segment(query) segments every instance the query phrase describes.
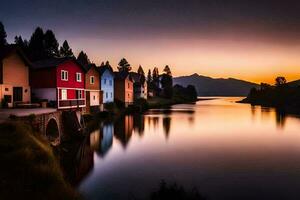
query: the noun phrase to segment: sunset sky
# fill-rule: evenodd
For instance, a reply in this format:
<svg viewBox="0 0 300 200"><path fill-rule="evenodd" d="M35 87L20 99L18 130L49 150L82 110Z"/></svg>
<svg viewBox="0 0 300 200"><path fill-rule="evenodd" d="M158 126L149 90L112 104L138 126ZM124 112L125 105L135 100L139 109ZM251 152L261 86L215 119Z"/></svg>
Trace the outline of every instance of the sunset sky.
<svg viewBox="0 0 300 200"><path fill-rule="evenodd" d="M5 0L0 7L0 20L5 26L8 35L8 39L11 43L16 34L28 39L36 27L40 26L44 29L52 29L61 43L66 38L76 55L80 50L86 51L91 60L99 64L103 61L108 60L115 66L123 56L131 63L135 71L140 63L147 70L157 65L161 71L166 64L170 65L174 76L187 75L195 73L207 76L224 78L231 77L257 82L267 82L272 83L274 78L279 75L285 76L289 80L300 79L300 1L292 0L279 1L275 0L155 0L68 0L53 0L49 1L37 0Z"/></svg>

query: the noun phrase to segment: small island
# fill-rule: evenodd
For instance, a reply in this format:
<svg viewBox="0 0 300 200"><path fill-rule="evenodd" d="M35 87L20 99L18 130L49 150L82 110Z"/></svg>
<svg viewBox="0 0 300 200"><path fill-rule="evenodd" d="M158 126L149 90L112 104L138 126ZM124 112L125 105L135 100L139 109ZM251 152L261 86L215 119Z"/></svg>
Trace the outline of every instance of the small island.
<svg viewBox="0 0 300 200"><path fill-rule="evenodd" d="M239 103L249 103L252 105L259 105L267 107L273 107L277 109L282 112L293 114L300 114L300 87L299 83L295 82L287 82L285 77L277 77L275 80L275 85L266 84L262 82L259 88L252 88L250 92L247 97Z"/></svg>

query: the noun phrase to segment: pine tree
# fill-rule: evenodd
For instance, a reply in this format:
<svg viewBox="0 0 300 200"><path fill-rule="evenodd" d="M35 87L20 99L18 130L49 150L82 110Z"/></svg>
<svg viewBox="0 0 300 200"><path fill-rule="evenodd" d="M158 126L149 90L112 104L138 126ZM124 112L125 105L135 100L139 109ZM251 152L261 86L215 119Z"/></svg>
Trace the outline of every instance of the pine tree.
<svg viewBox="0 0 300 200"><path fill-rule="evenodd" d="M66 39L63 43L63 44L60 48L60 56L65 57L74 57L74 55L71 48L70 47Z"/></svg>
<svg viewBox="0 0 300 200"><path fill-rule="evenodd" d="M118 65L118 69L121 73L123 71L127 72L131 71L131 67L127 60L124 58L122 58L119 63Z"/></svg>
<svg viewBox="0 0 300 200"><path fill-rule="evenodd" d="M29 55L31 60L33 61L43 59L47 57L46 53L45 52L44 35L44 33L42 29L43 28L37 27L33 33L30 39L29 44Z"/></svg>
<svg viewBox="0 0 300 200"><path fill-rule="evenodd" d="M139 67L137 71L137 73L141 75L145 75L144 71L141 65L139 65Z"/></svg>
<svg viewBox="0 0 300 200"><path fill-rule="evenodd" d="M151 81L152 83L152 78L151 71L149 68L148 72L147 79L148 86L150 86Z"/></svg>
<svg viewBox="0 0 300 200"><path fill-rule="evenodd" d="M113 73L113 69L109 62L110 61L106 61L105 65L104 66L111 70Z"/></svg>
<svg viewBox="0 0 300 200"><path fill-rule="evenodd" d="M3 48L6 44L7 46L7 40L6 39L7 35L3 24L0 20L0 48Z"/></svg>
<svg viewBox="0 0 300 200"><path fill-rule="evenodd" d="M159 86L159 72L157 67L154 67L152 74L152 82L154 86L158 88Z"/></svg>
<svg viewBox="0 0 300 200"><path fill-rule="evenodd" d="M81 65L85 66L91 63L87 55L87 54L82 51L81 51L78 56L77 59L77 60Z"/></svg>
<svg viewBox="0 0 300 200"><path fill-rule="evenodd" d="M28 54L28 42L27 40L23 40L21 36L15 36L15 43L27 56Z"/></svg>
<svg viewBox="0 0 300 200"><path fill-rule="evenodd" d="M172 74L169 66L167 65L166 65L163 71L164 71L164 73L170 76L172 76Z"/></svg>
<svg viewBox="0 0 300 200"><path fill-rule="evenodd" d="M52 30L47 30L45 34L44 33L44 38L45 52L46 56L50 58L59 56L59 49L58 51L59 44L55 36L55 35Z"/></svg>
<svg viewBox="0 0 300 200"><path fill-rule="evenodd" d="M173 83L172 74L169 66L167 64L164 69L164 72L161 79L161 84L163 91L164 96L167 98L172 98L173 94Z"/></svg>

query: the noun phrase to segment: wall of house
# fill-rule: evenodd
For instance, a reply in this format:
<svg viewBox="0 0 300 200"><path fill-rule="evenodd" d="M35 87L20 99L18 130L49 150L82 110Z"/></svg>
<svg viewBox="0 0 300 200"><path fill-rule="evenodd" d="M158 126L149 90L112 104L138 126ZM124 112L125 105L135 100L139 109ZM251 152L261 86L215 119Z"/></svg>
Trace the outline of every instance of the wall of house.
<svg viewBox="0 0 300 200"><path fill-rule="evenodd" d="M29 86L29 67L24 63L22 59L17 53L14 53L12 54L3 60L3 84L11 85L16 86Z"/></svg>
<svg viewBox="0 0 300 200"><path fill-rule="evenodd" d="M85 75L85 89L90 90L100 90L100 77L99 72L94 68L96 67L92 67ZM90 81L90 77L93 76L94 76L94 84L91 84Z"/></svg>
<svg viewBox="0 0 300 200"><path fill-rule="evenodd" d="M14 53L3 59L2 64L3 80L3 84L0 85L0 101L2 101L5 95L9 95L11 99L11 103L8 103L8 106L11 107L13 106L13 88L16 87L22 87L22 95L23 93L22 100L24 102L30 102L31 100L31 93L29 83L29 68L24 62L20 56L16 53Z"/></svg>
<svg viewBox="0 0 300 200"><path fill-rule="evenodd" d="M55 88L33 88L32 91L32 95L33 99L35 97L41 99L47 99L49 101L56 101L57 95L56 96L57 92L57 89Z"/></svg>
<svg viewBox="0 0 300 200"><path fill-rule="evenodd" d="M124 84L125 88L124 87L125 91L125 95L124 100L125 98L125 103L133 103L134 99L133 83L129 78L126 78L125 81L125 86Z"/></svg>
<svg viewBox="0 0 300 200"><path fill-rule="evenodd" d="M85 74L82 68L76 63L72 61L68 61L61 64L56 68L57 86L57 87L74 88L80 88L84 89L85 87ZM68 79L67 81L61 80L61 70L65 70L68 71ZM77 72L81 73L81 82L76 81L76 74ZM70 92L71 97L72 96L72 92ZM68 95L69 97L69 92Z"/></svg>
<svg viewBox="0 0 300 200"><path fill-rule="evenodd" d="M114 87L115 83L114 82L114 78L112 74L107 70L102 74L101 79L100 85L102 92L103 90L103 103L109 103L114 101L115 96ZM106 79L106 84L105 82Z"/></svg>
<svg viewBox="0 0 300 200"><path fill-rule="evenodd" d="M114 83L115 85L114 84L114 89L115 99L119 101L125 102L125 90L124 81L119 79L115 79ZM105 95L104 93L103 95Z"/></svg>
<svg viewBox="0 0 300 200"><path fill-rule="evenodd" d="M99 100L100 96L100 92L98 91L90 91L90 106L99 106L100 104Z"/></svg>
<svg viewBox="0 0 300 200"><path fill-rule="evenodd" d="M54 67L52 68L41 69L35 70L30 70L30 86L33 88L55 88L57 87L56 76L56 68Z"/></svg>

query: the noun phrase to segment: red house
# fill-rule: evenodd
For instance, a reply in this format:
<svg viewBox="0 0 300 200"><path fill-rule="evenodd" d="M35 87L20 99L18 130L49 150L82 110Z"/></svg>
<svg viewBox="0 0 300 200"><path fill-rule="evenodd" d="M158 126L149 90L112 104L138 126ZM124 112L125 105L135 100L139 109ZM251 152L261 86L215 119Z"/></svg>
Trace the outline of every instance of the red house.
<svg viewBox="0 0 300 200"><path fill-rule="evenodd" d="M49 59L38 61L34 63L30 72L30 82L32 86L32 98L43 100L47 100L50 104L54 105L59 109L77 108L81 108L86 106L85 93L85 72L83 66L78 63L74 58L53 58Z"/></svg>

